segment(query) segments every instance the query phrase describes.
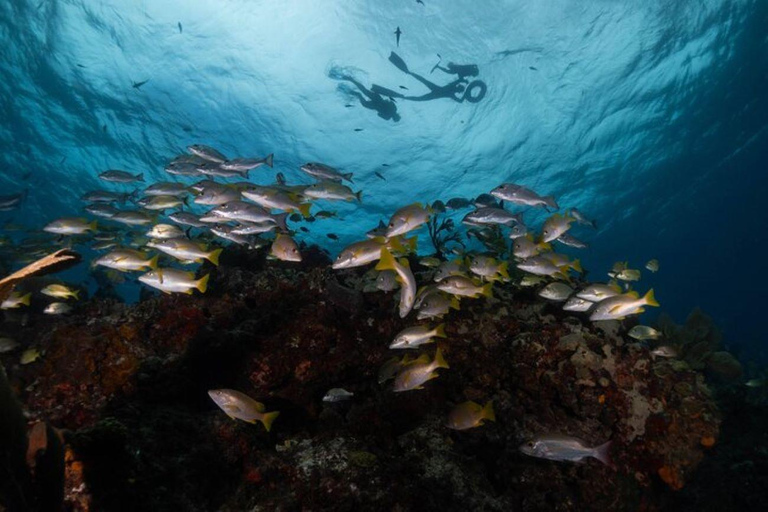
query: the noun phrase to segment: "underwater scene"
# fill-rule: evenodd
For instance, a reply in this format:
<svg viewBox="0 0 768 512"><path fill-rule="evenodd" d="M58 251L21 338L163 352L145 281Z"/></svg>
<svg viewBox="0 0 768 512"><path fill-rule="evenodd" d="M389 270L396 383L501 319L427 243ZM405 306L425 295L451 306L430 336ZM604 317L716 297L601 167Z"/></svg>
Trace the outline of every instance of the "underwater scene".
<svg viewBox="0 0 768 512"><path fill-rule="evenodd" d="M768 363L764 261L768 242L768 0L633 1L454 0L8 0L1 2L0 303L0 511L764 511L768 493Z"/></svg>

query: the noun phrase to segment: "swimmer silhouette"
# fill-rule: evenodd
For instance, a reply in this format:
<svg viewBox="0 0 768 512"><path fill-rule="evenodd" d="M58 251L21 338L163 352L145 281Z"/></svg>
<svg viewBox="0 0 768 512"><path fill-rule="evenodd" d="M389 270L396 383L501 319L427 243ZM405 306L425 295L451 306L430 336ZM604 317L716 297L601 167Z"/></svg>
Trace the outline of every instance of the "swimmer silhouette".
<svg viewBox="0 0 768 512"><path fill-rule="evenodd" d="M350 76L342 75L338 79L350 82L357 87L360 91L350 91L351 94L357 97L363 107L376 111L378 116L386 120L392 120L397 123L401 118L397 111L397 107L391 95L385 93L383 96L380 92L373 90L378 86L374 85L369 90L362 84ZM391 96L385 100L384 96Z"/></svg>
<svg viewBox="0 0 768 512"><path fill-rule="evenodd" d="M467 77L473 77L479 74L478 66L473 64L465 65L457 65L450 61L446 67L439 66L442 59L438 53L439 61L432 69L430 73L434 72L436 68L448 74L453 74L458 75L459 79L463 79Z"/></svg>
<svg viewBox="0 0 768 512"><path fill-rule="evenodd" d="M460 77L446 85L438 85L428 80L422 76L409 70L405 62L393 51L389 58L390 62L403 72L418 80L431 91L421 96L406 96L377 85L372 86L373 91L391 98L399 98L412 101L428 101L441 98L449 98L460 103L466 100L473 103L480 101L485 95L487 87L484 82L477 80L469 83L465 76L475 76L480 72L475 64L458 66L450 62L447 68L439 68L451 74L455 74ZM476 94L472 94L475 89L480 91Z"/></svg>

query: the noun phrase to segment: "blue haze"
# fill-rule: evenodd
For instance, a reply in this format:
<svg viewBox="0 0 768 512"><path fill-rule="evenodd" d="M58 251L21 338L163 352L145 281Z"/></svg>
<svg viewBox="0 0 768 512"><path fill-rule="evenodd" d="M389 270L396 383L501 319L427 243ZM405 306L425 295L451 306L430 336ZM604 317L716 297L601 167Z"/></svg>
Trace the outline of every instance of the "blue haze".
<svg viewBox="0 0 768 512"><path fill-rule="evenodd" d="M145 173L149 181L166 179L162 165L192 142L210 144L230 155L261 156L274 151L276 166L292 183L302 180L297 165L315 159L355 173L357 186L364 190L363 204L341 207L341 219L315 223L303 240L322 244L335 253L404 203L475 196L505 181L515 181L557 197L561 205L576 206L598 220L598 232L579 231L592 245L582 258L596 280L614 261L628 259L636 268L655 256L662 270L640 284L653 286L664 309L681 321L694 305L703 307L726 332L726 341L760 350L765 342L766 284L768 164L768 2L763 0L641 1L423 1L401 1L97 0L8 0L0 4L2 35L0 194L31 189L22 211L2 213L0 219L40 226L57 217L81 213L80 195L101 185L96 174L110 167ZM451 79L439 71L429 74L440 53L444 62L476 63L489 92L479 103L397 101L401 121L386 121L360 106L340 82L328 77L341 68L369 87L374 82L405 94L422 94L426 89L387 61L393 49L416 71L442 84ZM271 182L275 172L255 170L253 181ZM398 25L403 33L397 49L393 32ZM326 231L340 235L337 243L325 237ZM139 90L130 84L149 79Z"/></svg>

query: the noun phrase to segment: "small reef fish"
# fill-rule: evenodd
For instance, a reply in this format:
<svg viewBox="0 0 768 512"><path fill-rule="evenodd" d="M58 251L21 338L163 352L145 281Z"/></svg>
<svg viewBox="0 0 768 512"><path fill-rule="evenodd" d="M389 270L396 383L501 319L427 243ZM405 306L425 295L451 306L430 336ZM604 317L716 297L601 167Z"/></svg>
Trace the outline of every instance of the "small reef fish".
<svg viewBox="0 0 768 512"><path fill-rule="evenodd" d="M108 203L94 203L87 205L84 209L86 212L92 215L103 218L111 218L115 215L121 211L116 208Z"/></svg>
<svg viewBox="0 0 768 512"><path fill-rule="evenodd" d="M205 223L200 221L198 216L188 212L175 212L169 215L169 217L172 221L178 224L188 226L199 228L205 227L208 225Z"/></svg>
<svg viewBox="0 0 768 512"><path fill-rule="evenodd" d="M521 237L528 235L529 231L527 226L523 222L519 222L511 228L509 235L509 239L515 240Z"/></svg>
<svg viewBox="0 0 768 512"><path fill-rule="evenodd" d="M567 300L562 309L566 311L581 312L585 312L591 309L595 304L595 303L577 296L573 296Z"/></svg>
<svg viewBox="0 0 768 512"><path fill-rule="evenodd" d="M652 259L646 263L645 268L650 271L654 273L658 271L659 269L659 263L657 259Z"/></svg>
<svg viewBox="0 0 768 512"><path fill-rule="evenodd" d="M550 260L541 256L535 256L523 260L516 265L518 269L535 275L556 277L567 277L567 268L555 266Z"/></svg>
<svg viewBox="0 0 768 512"><path fill-rule="evenodd" d="M111 220L130 226L137 226L150 224L155 220L150 216L142 212L136 211L123 211L111 217Z"/></svg>
<svg viewBox="0 0 768 512"><path fill-rule="evenodd" d="M305 218L309 216L311 205L310 203L301 203L298 196L284 192L284 191L269 187L257 186L252 186L247 189L242 191L242 197L268 209L278 209L290 212L299 211Z"/></svg>
<svg viewBox="0 0 768 512"><path fill-rule="evenodd" d="M464 275L465 269L463 265L464 261L460 259L449 261L441 263L435 272L433 279L435 282L439 282L450 276Z"/></svg>
<svg viewBox="0 0 768 512"><path fill-rule="evenodd" d="M617 273L609 273L609 276L615 279L631 282L635 281L639 281L641 277L641 273L639 270L626 268Z"/></svg>
<svg viewBox="0 0 768 512"><path fill-rule="evenodd" d="M487 280L509 279L508 266L508 262L504 261L498 261L491 257L479 255L476 255L468 258L467 266L472 273Z"/></svg>
<svg viewBox="0 0 768 512"><path fill-rule="evenodd" d="M301 166L300 169L307 174L319 180L327 180L339 182L346 180L353 183L353 173L340 173L337 169L321 163L314 162L310 162Z"/></svg>
<svg viewBox="0 0 768 512"><path fill-rule="evenodd" d="M546 299L558 302L566 301L573 293L574 289L564 283L557 282L553 282L544 287L539 293L538 295Z"/></svg>
<svg viewBox="0 0 768 512"><path fill-rule="evenodd" d="M150 229L146 234L146 236L155 239L169 239L180 238L184 237L184 233L181 229L176 226L168 224L157 224Z"/></svg>
<svg viewBox="0 0 768 512"><path fill-rule="evenodd" d="M405 318L412 309L414 305L417 288L416 280L411 270L407 259L403 258L398 262L386 247L381 247L380 260L375 269L379 271L390 270L396 271L397 279L401 286L399 310L399 314L401 318Z"/></svg>
<svg viewBox="0 0 768 512"><path fill-rule="evenodd" d="M205 186L199 194L199 195L194 198L193 202L200 205L215 206L221 205L240 200L241 193L233 188L215 183L211 185Z"/></svg>
<svg viewBox="0 0 768 512"><path fill-rule="evenodd" d="M0 354L11 352L20 346L18 342L12 338L4 337L0 337Z"/></svg>
<svg viewBox="0 0 768 512"><path fill-rule="evenodd" d="M597 225L595 221L588 218L580 211L576 208L570 208L568 211L568 215L573 218L574 218L577 223L582 225L586 225L596 229Z"/></svg>
<svg viewBox="0 0 768 512"><path fill-rule="evenodd" d="M137 204L146 210L155 211L162 211L167 209L176 208L186 203L180 197L173 195L153 195L138 201Z"/></svg>
<svg viewBox="0 0 768 512"><path fill-rule="evenodd" d="M221 169L228 171L242 172L251 170L258 167L265 165L271 168L273 167L274 154L270 154L263 158L235 158L221 163L220 165Z"/></svg>
<svg viewBox="0 0 768 512"><path fill-rule="evenodd" d="M659 303L655 300L653 289L650 289L644 297L639 297L638 293L633 291L628 293L608 298L598 303L595 309L590 316L590 320L594 321L615 319L620 320L630 315L641 313L644 311L643 306L649 306L658 307Z"/></svg>
<svg viewBox="0 0 768 512"><path fill-rule="evenodd" d="M610 452L611 440L605 443L596 447L590 447L582 440L574 437L558 435L544 435L536 437L520 446L520 451L525 454L534 457L557 461L562 461L579 462L589 457L595 458L607 466L611 466Z"/></svg>
<svg viewBox="0 0 768 512"><path fill-rule="evenodd" d="M378 383L382 384L395 377L404 366L411 361L409 354L406 354L402 359L395 357L388 359L380 368L378 374Z"/></svg>
<svg viewBox="0 0 768 512"><path fill-rule="evenodd" d="M384 270L386 271L379 272L376 281L376 289L381 291L388 292L392 291L398 288L397 275L395 271L389 270Z"/></svg>
<svg viewBox="0 0 768 512"><path fill-rule="evenodd" d="M507 226L513 223L517 223L521 221L521 214L513 214L501 208L491 207L484 207L469 213L463 218L462 222L466 224L475 225L503 225Z"/></svg>
<svg viewBox="0 0 768 512"><path fill-rule="evenodd" d="M589 285L577 292L576 296L580 298L594 302L599 302L610 297L619 295L622 291L621 287L615 283L607 284L595 283Z"/></svg>
<svg viewBox="0 0 768 512"><path fill-rule="evenodd" d="M569 230L574 219L570 217L558 214L554 214L545 221L542 230L542 242L552 242L565 234Z"/></svg>
<svg viewBox="0 0 768 512"><path fill-rule="evenodd" d="M551 244L544 242L537 243L533 241L533 237L530 233L526 235L518 237L514 239L512 251L513 255L517 258L523 260L537 256L543 252L551 250Z"/></svg>
<svg viewBox="0 0 768 512"><path fill-rule="evenodd" d="M174 293L179 293L192 294L194 289L198 290L202 293L206 292L210 275L208 274L199 279L195 279L195 274L192 272L187 272L172 268L159 268L139 276L138 280L147 285L155 288L167 294Z"/></svg>
<svg viewBox="0 0 768 512"><path fill-rule="evenodd" d="M333 181L322 181L306 187L303 192L305 196L313 199L334 200L351 201L356 200L360 203L362 191L354 192L348 187L340 183Z"/></svg>
<svg viewBox="0 0 768 512"><path fill-rule="evenodd" d="M41 289L41 293L45 295L62 299L67 299L72 298L79 301L79 294L80 290L73 289L65 285L57 284L52 284Z"/></svg>
<svg viewBox="0 0 768 512"><path fill-rule="evenodd" d="M44 309L43 312L50 315L64 315L70 313L73 309L71 305L66 303L60 302L49 303Z"/></svg>
<svg viewBox="0 0 768 512"><path fill-rule="evenodd" d="M656 340L661 337L661 333L655 329L651 327L642 325L636 325L629 330L628 335L633 338L639 340L646 340L651 339Z"/></svg>
<svg viewBox="0 0 768 512"><path fill-rule="evenodd" d="M539 207L551 208L555 210L560 209L553 196L540 196L535 192L525 187L510 183L506 183L497 187L491 191L491 195L500 199L506 201L521 205Z"/></svg>
<svg viewBox="0 0 768 512"><path fill-rule="evenodd" d="M332 388L325 394L322 400L325 402L336 402L348 400L354 396L354 392L350 392L342 388Z"/></svg>
<svg viewBox="0 0 768 512"><path fill-rule="evenodd" d="M464 209L468 208L472 206L472 202L464 198L456 197L458 198L453 198L447 201L446 206L448 209L455 210Z"/></svg>
<svg viewBox="0 0 768 512"><path fill-rule="evenodd" d="M19 308L23 305L24 306L29 306L31 299L31 293L22 294L17 291L13 291L0 305L0 309L6 310Z"/></svg>
<svg viewBox="0 0 768 512"><path fill-rule="evenodd" d="M110 191L97 190L93 191L90 191L81 196L81 199L86 202L95 203L112 203L116 202L123 203L127 201L132 195L128 193L120 194Z"/></svg>
<svg viewBox="0 0 768 512"><path fill-rule="evenodd" d="M558 237L556 241L570 247L581 249L587 248L588 244L567 233L564 233Z"/></svg>
<svg viewBox="0 0 768 512"><path fill-rule="evenodd" d="M142 193L146 196L183 196L189 192L188 187L184 184L172 182L158 182L146 188Z"/></svg>
<svg viewBox="0 0 768 512"><path fill-rule="evenodd" d="M20 364L25 365L30 364L38 360L42 355L38 349L34 348L29 348L23 352L20 358Z"/></svg>
<svg viewBox="0 0 768 512"><path fill-rule="evenodd" d="M478 285L471 279L465 276L449 276L439 282L437 286L439 290L452 295L474 298L482 295L488 297L493 297L492 290L493 283L488 283L484 285Z"/></svg>
<svg viewBox="0 0 768 512"><path fill-rule="evenodd" d="M146 243L147 247L156 249L181 261L189 261L200 262L204 259L206 259L218 267L220 254L224 250L220 248L209 251L203 245L191 240L184 238L171 238L173 239L156 240Z"/></svg>
<svg viewBox="0 0 768 512"><path fill-rule="evenodd" d="M423 384L432 379L438 377L437 369L450 367L443 357L440 348L438 347L435 354L434 360L430 361L428 354L423 354L418 358L405 364L402 369L395 378L393 389L396 392L401 392L418 389L423 389Z"/></svg>
<svg viewBox="0 0 768 512"><path fill-rule="evenodd" d="M493 195L484 193L478 196L473 200L472 204L477 208L499 208L500 204Z"/></svg>
<svg viewBox="0 0 768 512"><path fill-rule="evenodd" d="M429 221L430 215L430 210L424 207L419 203L415 203L401 208L393 214L387 226L386 237L393 237L404 234L416 229Z"/></svg>
<svg viewBox="0 0 768 512"><path fill-rule="evenodd" d="M447 295L438 291L437 293L431 293L426 295L421 303L418 307L417 319L421 320L425 319L440 318L449 312L450 309L460 310L459 300L455 297Z"/></svg>
<svg viewBox="0 0 768 512"><path fill-rule="evenodd" d="M82 218L60 218L46 225L43 229L43 231L60 235L81 235L91 231L95 231L97 227L96 221L90 222Z"/></svg>
<svg viewBox="0 0 768 512"><path fill-rule="evenodd" d="M488 401L484 407L474 401L468 401L455 406L449 414L447 424L448 428L456 430L465 430L481 426L487 421L496 421L495 414L493 408L492 401Z"/></svg>
<svg viewBox="0 0 768 512"><path fill-rule="evenodd" d="M430 268L435 268L439 266L442 262L443 261L438 258L434 257L426 257L419 260L419 263L424 266Z"/></svg>
<svg viewBox="0 0 768 512"><path fill-rule="evenodd" d="M195 144L187 147L188 151L192 154L207 161L221 164L228 160L226 156L214 148L200 144Z"/></svg>
<svg viewBox="0 0 768 512"><path fill-rule="evenodd" d="M125 184L134 182L139 181L144 182L144 177L143 173L141 173L134 175L122 170L109 170L103 172L99 174L99 178L106 181Z"/></svg>
<svg viewBox="0 0 768 512"><path fill-rule="evenodd" d="M131 271L138 271L148 269L157 269L159 255L149 258L147 254L142 252L130 249L118 249L97 258L93 264L97 266L102 266L112 269L124 272Z"/></svg>
<svg viewBox="0 0 768 512"><path fill-rule="evenodd" d="M259 421L264 425L265 429L269 432L274 421L279 416L279 411L269 412L265 412L265 407L262 403L258 402L241 392L229 389L217 389L208 391L210 397L230 418L237 419L254 424Z"/></svg>
<svg viewBox="0 0 768 512"><path fill-rule="evenodd" d="M291 262L300 262L302 259L299 249L295 241L288 235L282 234L278 234L271 247L270 255L279 260Z"/></svg>
<svg viewBox="0 0 768 512"><path fill-rule="evenodd" d="M677 358L679 355L679 351L675 347L668 345L664 345L656 348L649 353L653 356L651 357L673 358Z"/></svg>
<svg viewBox="0 0 768 512"><path fill-rule="evenodd" d="M522 278L519 284L523 287L532 287L537 286L546 282L548 280L544 277L532 275L527 275Z"/></svg>
<svg viewBox="0 0 768 512"><path fill-rule="evenodd" d="M445 338L446 336L443 323L431 329L427 326L416 326L407 328L399 332L389 347L391 349L399 349L416 348L421 345L434 342L434 338Z"/></svg>
<svg viewBox="0 0 768 512"><path fill-rule="evenodd" d="M768 382L764 379L751 379L746 382L745 381L745 386L752 388L758 388L766 386ZM2 351L2 344L0 339L0 354Z"/></svg>

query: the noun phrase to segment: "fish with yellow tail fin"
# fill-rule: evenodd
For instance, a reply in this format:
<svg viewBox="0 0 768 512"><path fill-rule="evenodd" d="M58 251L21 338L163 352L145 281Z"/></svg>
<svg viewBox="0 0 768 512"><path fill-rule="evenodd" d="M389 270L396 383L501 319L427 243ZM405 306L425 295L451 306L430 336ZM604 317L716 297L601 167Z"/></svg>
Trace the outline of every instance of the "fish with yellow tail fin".
<svg viewBox="0 0 768 512"><path fill-rule="evenodd" d="M422 301L418 309L417 319L421 320L423 319L440 318L449 312L450 309L460 310L460 306L458 298L438 291L437 292L428 294Z"/></svg>
<svg viewBox="0 0 768 512"><path fill-rule="evenodd" d="M405 365L396 377L393 389L396 392L402 392L417 389L422 389L424 383L438 376L437 369L442 368L450 368L443 356L439 347L436 351L434 360L430 361L428 354L423 354L415 360Z"/></svg>
<svg viewBox="0 0 768 512"><path fill-rule="evenodd" d="M202 245L192 240L184 238L176 238L164 240L155 240L147 243L145 246L156 249L181 261L190 261L199 262L205 259L218 266L220 255L223 249L216 249L209 251Z"/></svg>
<svg viewBox="0 0 768 512"><path fill-rule="evenodd" d="M401 286L399 310L400 317L403 318L411 311L414 305L417 287L415 278L409 267L408 260L402 259L398 262L386 247L381 248L380 260L375 269L380 271L387 270L394 270L397 275L397 279Z"/></svg>
<svg viewBox="0 0 768 512"><path fill-rule="evenodd" d="M492 401L488 401L484 407L473 401L467 401L456 406L449 414L447 427L456 430L464 430L482 426L485 421L496 421L495 414L493 408Z"/></svg>
<svg viewBox="0 0 768 512"><path fill-rule="evenodd" d="M652 288L641 298L637 292L631 292L608 298L598 303L590 317L591 321L606 320L619 320L631 315L642 313L644 310L643 306L649 306L658 307L659 305L655 298Z"/></svg>
<svg viewBox="0 0 768 512"><path fill-rule="evenodd" d="M509 279L508 266L508 262L504 261L498 261L491 257L480 255L475 255L467 258L467 266L472 273L486 280L493 281L502 279L505 280Z"/></svg>
<svg viewBox="0 0 768 512"><path fill-rule="evenodd" d="M437 288L441 291L457 296L475 298L481 295L488 297L492 297L492 283L488 283L484 285L480 285L468 277L462 276L449 276L438 283Z"/></svg>
<svg viewBox="0 0 768 512"><path fill-rule="evenodd" d="M18 308L22 306L29 306L31 298L31 293L24 294L14 291L0 304L0 309L6 310L7 309L13 309Z"/></svg>
<svg viewBox="0 0 768 512"><path fill-rule="evenodd" d="M143 283L167 293L181 293L192 294L194 289L198 290L202 293L206 292L210 275L208 274L199 279L195 279L195 274L192 272L187 272L172 268L164 268L147 272L137 279Z"/></svg>
<svg viewBox="0 0 768 512"><path fill-rule="evenodd" d="M46 225L43 229L43 231L60 235L81 235L97 229L97 225L96 221L90 222L82 218L60 218Z"/></svg>
<svg viewBox="0 0 768 512"><path fill-rule="evenodd" d="M400 237L396 237L389 239L382 237L375 237L370 239L353 243L343 249L332 265L332 269L347 269L366 265L380 259L381 254L381 250L384 246L391 251L400 254L404 254L415 251L417 239L413 237L409 239L404 239Z"/></svg>
<svg viewBox="0 0 768 512"><path fill-rule="evenodd" d="M551 250L551 246L549 243L541 242L538 243L534 242L532 234L529 233L523 236L514 239L512 251L514 256L522 261L536 256L543 252Z"/></svg>
<svg viewBox="0 0 768 512"><path fill-rule="evenodd" d="M652 259L646 263L645 268L654 273L658 271L659 269L659 263L657 259Z"/></svg>
<svg viewBox="0 0 768 512"><path fill-rule="evenodd" d="M542 242L548 243L557 239L569 230L574 219L567 215L561 215L556 213L546 220L542 228Z"/></svg>
<svg viewBox="0 0 768 512"><path fill-rule="evenodd" d="M438 337L445 338L446 336L443 323L432 329L424 325L407 328L398 333L389 347L391 349L397 349L416 348L421 345L434 342L434 338Z"/></svg>
<svg viewBox="0 0 768 512"><path fill-rule="evenodd" d="M282 261L297 262L303 261L298 247L295 241L288 235L282 234L278 234L271 247L269 255Z"/></svg>
<svg viewBox="0 0 768 512"><path fill-rule="evenodd" d="M261 422L269 433L272 424L279 414L279 411L265 412L265 406L261 403L238 391L229 389L218 389L207 391L210 397L230 418L237 419L251 423Z"/></svg>
<svg viewBox="0 0 768 512"><path fill-rule="evenodd" d="M68 286L60 284L51 284L40 290L42 294L57 298L63 299L67 299L72 298L78 301L80 290L72 288Z"/></svg>
<svg viewBox="0 0 768 512"><path fill-rule="evenodd" d="M100 257L93 262L93 266L102 266L123 272L134 271L157 268L158 254L150 258L143 252L130 249L118 249Z"/></svg>
<svg viewBox="0 0 768 512"><path fill-rule="evenodd" d="M387 226L386 237L392 237L404 234L414 230L422 225L427 223L430 217L431 212L429 208L425 208L419 203L415 203L401 208L393 214Z"/></svg>

